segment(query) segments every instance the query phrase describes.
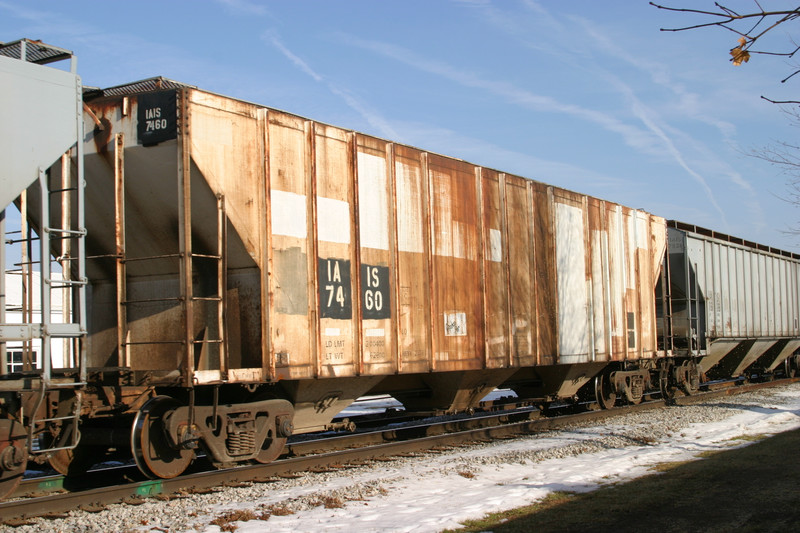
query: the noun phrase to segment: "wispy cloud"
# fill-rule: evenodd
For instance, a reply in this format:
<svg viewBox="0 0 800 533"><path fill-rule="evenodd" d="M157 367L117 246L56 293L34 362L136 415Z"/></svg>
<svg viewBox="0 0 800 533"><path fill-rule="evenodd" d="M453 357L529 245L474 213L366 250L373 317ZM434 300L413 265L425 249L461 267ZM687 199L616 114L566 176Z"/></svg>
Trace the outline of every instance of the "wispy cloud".
<svg viewBox="0 0 800 533"><path fill-rule="evenodd" d="M537 17L537 27L545 27L558 45L546 50L530 39L531 27L522 32L518 20L504 14L502 10L493 5L480 6L481 14L486 22L526 47L561 58L567 56L570 63L578 67L592 70L626 101L630 114L638 120L648 134L641 137L641 129L606 114L569 104L555 103L548 110L568 114L599 124L609 131L622 135L627 144L651 156L668 156L696 182L727 228L728 224L724 211L707 179L679 146L677 139L694 153L704 151L706 156L718 162L718 169L724 177L749 194L748 208L757 220L763 220L763 213L750 184L697 141L660 118L658 114L637 96L634 90L618 77L602 69L598 60L587 63L583 59L599 53L628 65L645 74L652 83L665 89L675 96L673 107L691 119L714 126L727 139L736 133L732 124L712 117L703 112L698 96L672 80L667 68L650 60L641 58L621 47L599 26L583 17L554 18L542 4L533 0L525 0L524 6Z"/></svg>
<svg viewBox="0 0 800 533"><path fill-rule="evenodd" d="M605 54L623 62L648 75L652 82L674 94L677 100L676 108L698 120L713 126L726 138L732 137L735 133L735 127L732 123L720 120L704 113L697 94L687 90L684 85L674 80L668 68L648 58L638 57L619 45L605 32L593 22L580 17L570 17L574 24L578 26L578 31L573 33L578 33L590 39L597 50Z"/></svg>
<svg viewBox="0 0 800 533"><path fill-rule="evenodd" d="M691 165L684 154L678 147L671 133L674 129L670 128L667 124L662 122L654 112L637 97L631 87L615 76L607 75L608 80L619 92L623 94L628 102L629 108L633 115L652 133L660 140L660 149L665 151L686 173L696 181L712 206L718 213L724 226L728 226L727 218L714 193L704 176Z"/></svg>
<svg viewBox="0 0 800 533"><path fill-rule="evenodd" d="M661 138L664 146L676 161L701 187L710 202L719 213L723 224L728 227L728 221L707 180L690 164L682 151L677 148L676 138L681 138L685 146L691 146L693 151L701 153L704 160L716 162L716 174L721 175L747 194L747 206L753 218L763 225L764 215L753 186L729 165L705 147L703 143L659 118L657 113L637 97L634 90L618 77L605 72L604 78L631 102L630 108L634 115L651 131ZM580 33L590 38L597 47L605 53L618 59L649 75L652 82L666 89L675 95L677 102L672 108L680 109L683 114L694 120L714 126L727 140L735 134L735 127L728 122L716 119L704 113L700 108L697 95L686 90L681 84L673 82L667 69L647 59L637 57L616 44L603 30L590 21L576 17L572 18L581 29Z"/></svg>
<svg viewBox="0 0 800 533"><path fill-rule="evenodd" d="M396 128L403 137L413 138L418 145L443 154L457 154L475 164L532 179L542 181L602 198L610 199L623 191L630 192L632 186L628 181L568 162L546 159L527 153L512 150L487 140L465 135L448 128L435 126L428 123L410 122L400 122L396 123ZM556 184L553 180L553 176L561 177Z"/></svg>
<svg viewBox="0 0 800 533"><path fill-rule="evenodd" d="M262 16L270 14L268 10L264 5L258 3L246 0L214 0L217 2L227 7L233 11L236 12L248 15L255 15Z"/></svg>
<svg viewBox="0 0 800 533"><path fill-rule="evenodd" d="M398 135L386 119L378 113L370 108L362 101L355 96L351 91L332 82L316 71L304 60L284 45L275 30L267 30L262 35L262 40L273 46L300 70L316 82L324 84L330 92L343 100L347 106L354 110L382 135L391 138L397 138Z"/></svg>
<svg viewBox="0 0 800 533"><path fill-rule="evenodd" d="M401 62L416 69L444 78L463 86L484 90L496 96L501 97L508 103L524 107L533 111L567 114L596 124L607 130L620 135L628 145L640 150L654 153L656 149L655 140L647 131L619 120L612 115L577 105L562 102L554 98L534 93L507 82L485 79L476 74L455 67L445 63L420 56L409 50L395 45L361 39L351 35L342 34L340 38L349 44Z"/></svg>

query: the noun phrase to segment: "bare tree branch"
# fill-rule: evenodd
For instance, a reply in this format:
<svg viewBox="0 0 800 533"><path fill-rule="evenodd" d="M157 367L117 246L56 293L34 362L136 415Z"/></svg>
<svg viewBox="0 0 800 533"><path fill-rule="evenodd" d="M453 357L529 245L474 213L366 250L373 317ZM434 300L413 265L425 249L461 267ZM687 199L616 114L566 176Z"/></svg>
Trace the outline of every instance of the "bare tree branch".
<svg viewBox="0 0 800 533"><path fill-rule="evenodd" d="M785 52L772 50L757 50L753 47L762 37L782 24L796 21L800 16L800 6L793 9L774 11L765 11L758 0L753 0L757 9L747 13L740 13L717 2L713 3L716 9L711 11L698 9L669 7L650 2L656 8L668 11L684 13L705 17L705 22L673 28L661 28L661 31L677 32L712 27L719 27L738 35L737 46L730 49L731 60L735 67L748 62L752 54L766 55L793 58L800 50L800 45L792 38L793 50ZM748 152L749 155L770 163L778 168L786 177L786 194L778 198L800 209L800 145L779 141L774 146ZM776 100L761 96L762 99L775 104L791 104L792 108L784 107L780 109L789 116L791 124L800 128L800 100ZM795 66L790 74L780 82L785 83L800 73L800 67ZM800 237L800 223L784 232Z"/></svg>
<svg viewBox="0 0 800 533"><path fill-rule="evenodd" d="M765 11L756 0L755 3L759 11L741 14L715 1L718 11L711 11L688 8L679 8L661 5L650 1L650 4L659 9L675 12L679 12L705 16L714 18L714 20L697 24L671 28L661 28L661 31L676 32L715 26L723 28L736 34L746 40L731 51L738 49L745 52L791 57L797 52L797 48L790 52L759 51L751 49L758 39L776 27L786 22L792 21L800 17L800 6L792 9L773 11ZM738 29L734 24L754 19L754 24L747 29ZM769 22L769 25L756 33L755 32L762 24Z"/></svg>
<svg viewBox="0 0 800 533"><path fill-rule="evenodd" d="M730 49L731 61L736 67L748 62L751 56L755 54L792 58L800 51L800 47L793 41L793 49L788 51L762 50L754 49L756 42L766 34L782 24L800 19L800 6L790 9L771 11L764 10L758 0L753 0L757 9L747 13L740 13L718 2L714 2L715 10L705 10L690 8L681 8L661 5L651 1L650 4L659 9L702 16L712 20L696 24L670 28L661 28L661 31L677 32L710 27L719 27L732 32L739 36L738 45ZM800 73L800 68L795 68L790 74L780 81L784 83ZM786 104L800 104L795 101L777 101L761 96L766 100L773 103Z"/></svg>
<svg viewBox="0 0 800 533"><path fill-rule="evenodd" d="M750 156L765 161L777 167L786 178L786 191L784 196L775 196L782 200L800 209L800 145L788 142L777 142L774 146L744 152ZM782 110L788 117L793 126L800 127L800 111L796 108L783 108ZM795 235L800 235L800 223L788 229L784 233Z"/></svg>

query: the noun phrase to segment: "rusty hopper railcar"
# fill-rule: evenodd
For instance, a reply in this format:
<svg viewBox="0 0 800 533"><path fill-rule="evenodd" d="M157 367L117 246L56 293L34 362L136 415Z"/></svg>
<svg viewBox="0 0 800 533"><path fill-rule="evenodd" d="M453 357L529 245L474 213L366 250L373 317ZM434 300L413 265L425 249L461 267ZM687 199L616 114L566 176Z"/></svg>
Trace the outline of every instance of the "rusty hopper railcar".
<svg viewBox="0 0 800 533"><path fill-rule="evenodd" d="M198 442L220 466L247 459L267 461L275 458L289 433L326 429L336 413L365 393L389 392L411 409L455 411L474 406L487 392L502 384L546 398L571 397L611 362L650 361L656 354L654 290L665 245L664 220L641 211L211 93L159 78L86 94L87 241L90 314L88 365L99 372L97 400L84 423L84 440L109 423L102 414L133 415L131 446L143 472L165 478L186 467ZM621 365L616 380L636 400L650 375L636 366L626 374Z"/></svg>
<svg viewBox="0 0 800 533"><path fill-rule="evenodd" d="M664 337L669 352L685 357L683 368L677 372L678 381L685 382L690 389L695 389L700 381L767 373L780 370L789 375L794 375L798 367L797 351L800 346L800 294L800 255L776 249L682 222L668 221L669 252L665 260L665 273L668 278L666 298L662 299L662 286L658 287L658 312L672 319L664 323L672 326Z"/></svg>
<svg viewBox="0 0 800 533"><path fill-rule="evenodd" d="M355 399L367 393L388 392L412 410L453 412L470 408L501 384L545 401L573 397L591 386L607 406L618 393L638 402L657 365L655 289L666 244L665 220L650 214L527 179L222 96L160 77L108 89L84 91L83 136L72 165L85 166L85 202L49 202L36 207L20 201L23 225L45 234L57 219L74 226L86 248L85 269L54 243L42 244L42 255L62 258L65 280L76 280L68 301L88 300L65 311L66 317L87 315L78 339L52 373L73 388L23 395L24 410L3 409L14 427L3 434L5 446L15 443L11 460L32 450L33 439L44 443L43 454L59 472L77 473L109 450L129 450L146 476L168 478L183 472L201 446L216 466L275 459L290 433L328 429L334 416ZM14 193L48 195L84 189L68 185L76 170L64 158L29 188L30 179ZM15 376L28 382L39 374L30 366L25 373L1 376L10 391ZM39 420L19 436L23 410Z"/></svg>

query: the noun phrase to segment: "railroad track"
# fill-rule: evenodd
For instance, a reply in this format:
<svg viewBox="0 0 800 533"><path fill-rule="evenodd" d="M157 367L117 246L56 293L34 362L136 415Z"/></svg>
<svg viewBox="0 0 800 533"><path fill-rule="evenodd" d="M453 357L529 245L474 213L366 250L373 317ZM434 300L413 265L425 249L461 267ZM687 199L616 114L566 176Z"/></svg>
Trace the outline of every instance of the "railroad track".
<svg viewBox="0 0 800 533"><path fill-rule="evenodd" d="M197 471L169 480L134 480L138 473L135 468L113 470L113 475L95 470L79 481L68 482L61 476L44 477L24 480L14 495L14 500L0 503L0 521L10 525L18 525L28 518L39 516L57 516L73 509L99 510L108 505L118 503L137 504L150 497L170 498L175 496L206 492L218 487L249 483L263 483L309 471L326 471L358 466L365 462L420 452L553 430L580 423L591 422L665 406L665 400L655 400L635 405L623 406L608 410L591 410L580 413L549 417L534 409L524 409L479 415L468 418L407 425L375 431L297 442L288 446L288 457L271 463L220 470ZM674 399L673 403L683 405L800 381L795 378L755 384L739 384Z"/></svg>

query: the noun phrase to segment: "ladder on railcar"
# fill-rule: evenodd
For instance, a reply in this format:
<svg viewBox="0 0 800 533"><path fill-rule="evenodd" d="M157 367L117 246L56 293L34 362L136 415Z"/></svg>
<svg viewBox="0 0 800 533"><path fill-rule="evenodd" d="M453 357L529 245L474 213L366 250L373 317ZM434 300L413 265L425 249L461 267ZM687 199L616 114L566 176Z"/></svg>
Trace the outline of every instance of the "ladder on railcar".
<svg viewBox="0 0 800 533"><path fill-rule="evenodd" d="M18 142L4 143L3 200L0 204L0 235L5 239L0 248L0 361L0 371L6 389L33 395L33 409L26 413L27 448L30 453L43 454L77 447L80 437L78 426L81 414L81 389L86 383L85 345L86 331L86 297L83 165L83 123L80 79L77 75L75 57L69 51L39 42L24 39L0 46L3 76L8 77L0 98L8 124L16 125L35 120L35 112L51 121L52 130L36 131L42 143L30 144L22 131ZM6 280L7 275L20 275L20 300L13 309L7 309ZM55 409L49 403L42 417L39 410L52 392L71 391L67 402ZM6 211L15 202L19 212L19 230L6 234ZM8 251L19 255L18 269L7 270ZM42 68L49 63L70 61L69 70ZM61 343L62 364L54 366L53 347ZM60 320L55 315L54 294L61 292ZM56 171L59 156L61 161L61 182L57 185L51 171ZM22 344L8 361L9 342ZM62 274L58 277L53 271L53 263L60 263ZM39 241L38 260L34 258L33 242ZM6 322L10 313L20 314L14 322ZM74 177L71 171L74 156L77 173ZM51 220L57 211L62 215L58 222ZM38 303L33 300L36 287L39 291ZM38 439L49 434L52 439Z"/></svg>
<svg viewBox="0 0 800 533"><path fill-rule="evenodd" d="M29 429L29 443L37 436L45 433L48 427L54 424L69 429L61 432L58 439L39 440L37 449L30 447L31 453L39 454L75 448L80 438L78 426L81 413L81 395L78 389L86 384L85 350L86 322L86 289L85 258L84 197L83 186L72 184L69 155L62 158L62 183L52 187L45 172L40 171L39 180L41 199L42 221L40 225L40 264L42 311L41 356L42 374L41 387L36 406L32 411ZM45 418L37 418L38 411L49 392L76 388L74 399L68 412L58 411ZM62 340L63 365L77 375L77 381L65 377L54 380L53 373L52 341ZM62 322L53 322L53 291L61 291L62 310ZM61 221L50 221L50 204L55 197L60 199ZM62 270L60 279L53 276L50 254L56 248L60 249L60 254L56 259Z"/></svg>
<svg viewBox="0 0 800 533"><path fill-rule="evenodd" d="M689 255L687 250L685 267L686 271L686 288L687 318L689 335L688 344L689 354L693 357L699 356L700 349L699 340L699 312L700 308L699 303L699 274L697 270L697 263L693 264L694 270L694 283L692 283Z"/></svg>
<svg viewBox="0 0 800 533"><path fill-rule="evenodd" d="M192 252L191 237L179 237L178 251L172 253L149 256L129 256L126 238L125 166L124 162L125 142L124 133L118 133L114 140L115 152L115 252L116 274L117 342L120 368L130 368L132 364L130 349L134 346L171 344L184 346L186 361L196 361L195 351L198 345L217 345L219 352L219 368L224 378L226 357L225 316L227 276L226 249L227 222L224 197L217 195L217 250L211 254L201 254ZM127 312L132 306L173 302L181 306L183 318L183 337L175 339L131 338ZM155 262L176 259L180 264L178 276L179 295L145 299L130 299L128 288L128 267L129 263ZM208 335L202 339L193 338L192 304L199 301L210 302L217 307L216 320L217 335L213 338ZM195 260L215 262L216 267L217 293L201 297L195 294L192 272ZM191 200L184 195L178 206L179 231L183 236L185 227L189 226L188 235L191 235ZM195 363L186 373L184 385L190 386L193 378L192 372L197 367ZM181 196L184 192L179 185L177 193Z"/></svg>
<svg viewBox="0 0 800 533"><path fill-rule="evenodd" d="M672 254L670 254L668 243L665 253L664 267L661 274L662 280L661 284L662 290L661 300L663 323L663 344L666 355L670 349L674 354L675 346L675 323L674 306L675 302L681 302L685 310L685 316L686 332L686 356L699 357L701 348L699 340L700 304L699 274L697 270L698 265L690 263L688 251L684 241L683 266L683 296L676 297L672 290ZM694 271L694 278L691 277Z"/></svg>
<svg viewBox="0 0 800 533"><path fill-rule="evenodd" d="M661 294L662 320L662 339L664 355L667 356L674 353L673 305L672 304L672 278L671 273L669 247L667 238L663 263L663 267L661 270Z"/></svg>
<svg viewBox="0 0 800 533"><path fill-rule="evenodd" d="M20 275L20 300L14 308L20 315L18 340L22 349L12 351L12 361L5 356L3 362L3 373L33 377L28 383L35 383L37 396L28 427L29 450L34 454L74 448L77 444L80 436L77 429L81 411L80 393L78 389L86 384L85 351L86 319L85 313L86 289L83 218L80 214L84 202L82 187L70 186L70 155L62 157L62 184L56 188L50 187L48 174L40 168L38 183L40 194L38 209L41 216L36 234L29 218L29 211L32 207L29 192L24 190L19 198L20 230L6 233L5 216L0 224L0 231L5 237L5 246L19 246L20 262L14 264L15 269L6 269L6 253L1 259L3 276ZM76 390L69 412L39 417L39 409L50 391ZM61 196L61 220L55 225L50 219L50 204L53 196ZM56 426L71 428L58 440L40 440L36 438ZM53 342L63 342L60 350L62 357L58 375L54 375ZM60 310L53 303L54 291L61 291ZM58 263L62 271L59 277L53 272L52 263ZM38 259L34 257L34 241L39 241ZM38 303L33 300L36 285L40 296ZM53 260L51 253L57 250L60 255ZM38 447L32 447L33 440L39 440ZM60 322L54 315L57 311L61 315ZM5 300L2 305L5 315L6 307ZM39 303L38 314L34 307ZM38 264L38 276L34 268Z"/></svg>

